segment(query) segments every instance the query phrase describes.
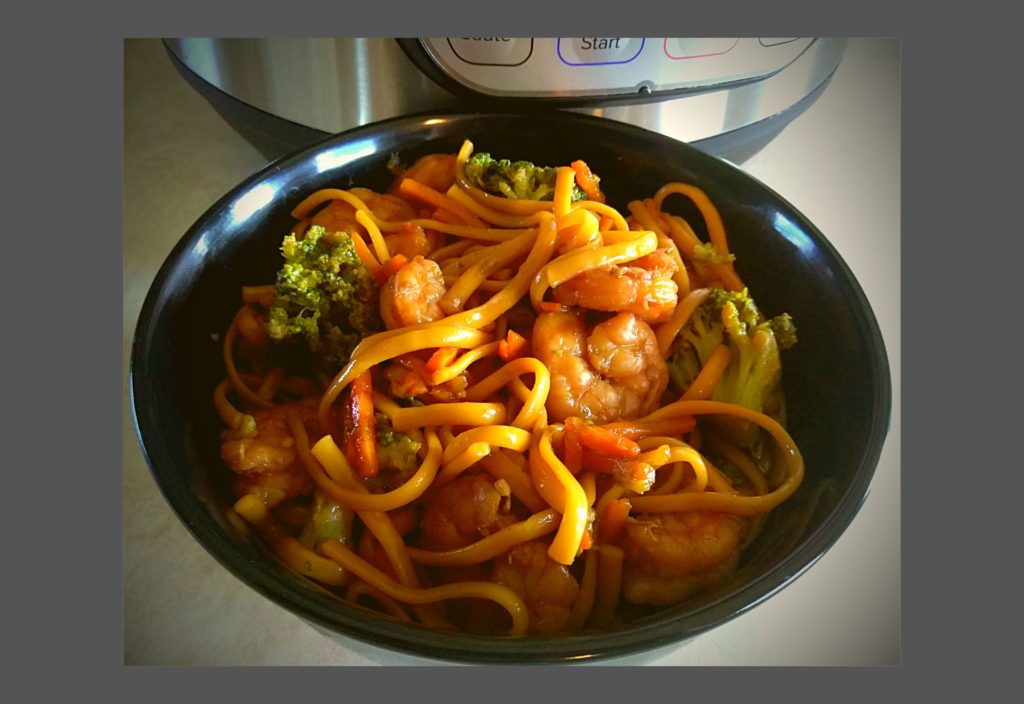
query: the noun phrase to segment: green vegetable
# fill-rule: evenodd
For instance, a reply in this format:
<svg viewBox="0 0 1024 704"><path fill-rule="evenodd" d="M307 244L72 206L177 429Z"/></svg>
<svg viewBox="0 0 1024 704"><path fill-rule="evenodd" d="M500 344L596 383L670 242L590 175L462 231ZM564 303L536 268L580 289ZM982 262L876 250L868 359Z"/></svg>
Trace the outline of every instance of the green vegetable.
<svg viewBox="0 0 1024 704"><path fill-rule="evenodd" d="M491 194L503 196L510 199L551 200L553 197L557 171L554 167L541 167L527 161L511 161L507 159L495 160L489 153L480 152L472 155L465 163L465 176L471 184ZM571 201L586 200L586 194L574 182Z"/></svg>
<svg viewBox="0 0 1024 704"><path fill-rule="evenodd" d="M341 506L316 490L310 515L298 539L303 546L314 551L327 539L335 539L344 544L349 544L352 540L353 521L355 516L354 512Z"/></svg>
<svg viewBox="0 0 1024 704"><path fill-rule="evenodd" d="M418 452L423 445L408 434L394 430L388 415L378 412L376 416L377 449L380 466L394 468L404 475L413 473L419 466Z"/></svg>
<svg viewBox="0 0 1024 704"><path fill-rule="evenodd" d="M321 226L312 226L301 240L290 234L284 238L281 248L285 263L278 273L276 283L276 298L270 309L266 332L277 341L304 339L315 356L323 372L332 375L347 362L355 346L364 335L382 329L378 306L378 286L357 255L351 238L343 232L329 233Z"/></svg>
<svg viewBox="0 0 1024 704"><path fill-rule="evenodd" d="M731 352L731 360L711 396L712 400L732 403L760 412L770 412L780 388L781 376L780 350L789 348L796 343L796 329L791 317L784 313L768 320L763 316L746 289L737 293L715 288L695 312L681 333L669 362L670 379L684 391L694 379L719 344L726 344ZM733 439L747 446L754 440L752 424L732 418L724 418L720 424L728 429Z"/></svg>
<svg viewBox="0 0 1024 704"><path fill-rule="evenodd" d="M711 242L698 244L694 247L693 254L694 259L705 262L709 264L727 264L731 263L735 260L735 256L731 253L724 253L719 251Z"/></svg>

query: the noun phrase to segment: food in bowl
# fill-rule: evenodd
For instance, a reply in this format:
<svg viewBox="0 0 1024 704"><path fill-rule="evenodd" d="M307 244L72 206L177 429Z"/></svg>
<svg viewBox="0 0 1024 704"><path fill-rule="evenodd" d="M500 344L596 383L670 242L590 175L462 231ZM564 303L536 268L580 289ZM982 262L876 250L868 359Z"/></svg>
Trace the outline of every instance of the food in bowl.
<svg viewBox="0 0 1024 704"><path fill-rule="evenodd" d="M379 193L357 184L313 190L292 212L295 222L281 237L282 264L275 280L243 285L237 312L222 339L225 376L212 395L224 427L219 450L226 472L233 471L237 525L254 529L283 563L342 598L380 611L397 620L479 634L546 635L610 630L654 611L679 604L727 579L774 509L792 496L803 480L803 457L787 430L781 353L797 340L791 317L762 313L739 273L759 262L735 260L715 204L696 186L674 181L618 210L605 200L601 177L580 160L547 167L478 153L467 139L457 153L431 153L407 165L394 162L395 180ZM667 206L670 199L688 199L704 219L697 228Z"/></svg>

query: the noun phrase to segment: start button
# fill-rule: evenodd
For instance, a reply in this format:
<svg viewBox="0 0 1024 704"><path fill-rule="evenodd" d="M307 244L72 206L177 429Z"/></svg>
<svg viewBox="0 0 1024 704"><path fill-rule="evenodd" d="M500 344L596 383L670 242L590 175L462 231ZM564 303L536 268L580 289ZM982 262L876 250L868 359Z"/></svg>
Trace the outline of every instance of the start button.
<svg viewBox="0 0 1024 704"><path fill-rule="evenodd" d="M627 63L635 59L641 52L645 43L645 38L628 38L616 37L612 38L589 37L585 38L559 38L557 48L559 58L567 65L599 65Z"/></svg>
<svg viewBox="0 0 1024 704"><path fill-rule="evenodd" d="M463 37L461 38L448 38L448 42L455 55L464 62L476 65L503 66L517 66L526 62L532 53L533 47L533 38L495 37Z"/></svg>

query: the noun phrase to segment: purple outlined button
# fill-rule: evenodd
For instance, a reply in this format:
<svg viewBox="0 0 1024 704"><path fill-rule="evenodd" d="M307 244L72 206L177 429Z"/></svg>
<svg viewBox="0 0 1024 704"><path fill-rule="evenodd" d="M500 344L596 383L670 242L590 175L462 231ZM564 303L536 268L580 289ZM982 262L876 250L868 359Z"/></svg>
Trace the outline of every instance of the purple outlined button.
<svg viewBox="0 0 1024 704"><path fill-rule="evenodd" d="M734 48L739 42L739 38L666 38L664 44L664 54L674 60L700 58L724 54Z"/></svg>
<svg viewBox="0 0 1024 704"><path fill-rule="evenodd" d="M493 66L519 66L526 62L532 54L533 48L533 38L493 37L462 37L447 39L449 45L456 56L465 63L476 65Z"/></svg>
<svg viewBox="0 0 1024 704"><path fill-rule="evenodd" d="M563 63L572 66L588 65L593 66L629 63L639 56L645 44L645 38L607 38L589 37L587 38L558 38L557 47L558 56Z"/></svg>

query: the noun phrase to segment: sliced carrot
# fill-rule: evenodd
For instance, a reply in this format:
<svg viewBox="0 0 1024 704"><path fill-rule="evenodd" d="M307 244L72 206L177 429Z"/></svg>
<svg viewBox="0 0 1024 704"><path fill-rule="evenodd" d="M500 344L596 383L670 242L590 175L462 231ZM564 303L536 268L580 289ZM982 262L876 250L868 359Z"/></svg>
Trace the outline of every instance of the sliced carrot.
<svg viewBox="0 0 1024 704"><path fill-rule="evenodd" d="M376 421L374 409L372 375L369 369L353 379L350 386L350 393L344 420L345 450L347 459L361 477L367 478L376 476L379 470L376 441Z"/></svg>
<svg viewBox="0 0 1024 704"><path fill-rule="evenodd" d="M584 532L580 542L580 548L583 552L589 549L593 546L593 528L592 524L589 524Z"/></svg>
<svg viewBox="0 0 1024 704"><path fill-rule="evenodd" d="M575 431L573 426L567 424L565 432L563 435L563 447L564 463L567 469L574 475L578 474L583 465L583 448Z"/></svg>
<svg viewBox="0 0 1024 704"><path fill-rule="evenodd" d="M395 253L389 260L383 270L385 277L389 277L394 274L405 265L409 261L407 257L400 253Z"/></svg>
<svg viewBox="0 0 1024 704"><path fill-rule="evenodd" d="M408 198L413 198L437 208L444 208L462 220L465 224L477 227L485 228L486 224L461 203L442 193L411 178L403 178L399 186L399 193Z"/></svg>
<svg viewBox="0 0 1024 704"><path fill-rule="evenodd" d="M464 224L463 220L451 212L451 211L444 208L437 208L431 215L432 219L451 225L462 225Z"/></svg>
<svg viewBox="0 0 1024 704"><path fill-rule="evenodd" d="M437 372L443 368L449 366L454 360L459 352L458 348L450 347L441 347L434 352L426 363L426 370L431 373Z"/></svg>
<svg viewBox="0 0 1024 704"><path fill-rule="evenodd" d="M562 304L552 301L542 301L539 305L540 310L546 312L563 312L567 310L567 307Z"/></svg>
<svg viewBox="0 0 1024 704"><path fill-rule="evenodd" d="M357 255L380 286L386 283L388 277L384 274L384 269L371 252L365 242L359 234L353 232L348 233L353 243Z"/></svg>
<svg viewBox="0 0 1024 704"><path fill-rule="evenodd" d="M696 426L696 420L691 416L679 416L675 417L653 420L635 420L617 421L604 424L600 427L613 433L633 440L637 440L651 436L658 436L677 437L693 431Z"/></svg>
<svg viewBox="0 0 1024 704"><path fill-rule="evenodd" d="M525 337L513 330L509 330L505 338L499 342L498 355L504 360L508 361L521 356L526 349L527 345L527 341Z"/></svg>
<svg viewBox="0 0 1024 704"><path fill-rule="evenodd" d="M631 505L628 498L620 498L605 505L597 519L601 542L615 542L621 534L624 529L631 510Z"/></svg>
<svg viewBox="0 0 1024 704"><path fill-rule="evenodd" d="M621 458L616 458L590 448L582 446L582 457L581 464L589 471L607 473L615 473L619 471L624 460Z"/></svg>
<svg viewBox="0 0 1024 704"><path fill-rule="evenodd" d="M605 199L599 188L597 181L587 164L581 160L576 160L571 163L571 167L575 173L575 178L576 182L586 195L589 200L604 203Z"/></svg>
<svg viewBox="0 0 1024 704"><path fill-rule="evenodd" d="M571 417L566 422L567 427L571 422L574 426L574 432L578 435L580 443L586 447L602 452L612 457L633 458L641 455L641 449L636 442L626 437L619 435L599 426L588 423L579 418Z"/></svg>

